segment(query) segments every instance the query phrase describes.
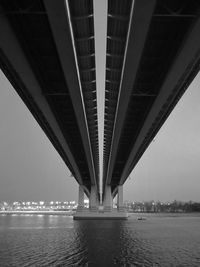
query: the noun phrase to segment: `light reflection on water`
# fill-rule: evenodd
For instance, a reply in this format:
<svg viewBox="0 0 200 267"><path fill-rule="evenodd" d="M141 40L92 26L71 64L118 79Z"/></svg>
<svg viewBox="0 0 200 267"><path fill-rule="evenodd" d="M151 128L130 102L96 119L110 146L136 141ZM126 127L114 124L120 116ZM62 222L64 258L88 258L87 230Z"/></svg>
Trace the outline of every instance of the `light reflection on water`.
<svg viewBox="0 0 200 267"><path fill-rule="evenodd" d="M141 221L137 220L138 215L134 215L126 221L73 221L73 217L48 215L41 216L35 215L0 216L0 266L64 266L170 266L200 266L200 217L195 215L186 215L172 216L168 215L145 215L148 220Z"/></svg>

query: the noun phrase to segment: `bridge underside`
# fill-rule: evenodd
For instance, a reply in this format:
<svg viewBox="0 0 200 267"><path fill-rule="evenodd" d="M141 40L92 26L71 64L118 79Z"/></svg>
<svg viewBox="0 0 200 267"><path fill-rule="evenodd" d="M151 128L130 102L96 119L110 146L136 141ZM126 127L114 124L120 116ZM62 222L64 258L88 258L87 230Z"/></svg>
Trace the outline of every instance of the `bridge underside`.
<svg viewBox="0 0 200 267"><path fill-rule="evenodd" d="M195 0L108 0L105 99L103 175L103 207L99 205L99 148L97 120L96 77L93 0L0 0L0 67L42 128L60 155L79 184L79 202L77 218L84 217L85 212L83 200L85 192L90 200L90 210L91 214L85 217L105 218L110 217L127 218L123 205L123 185L133 169L199 70L200 62L200 2ZM113 209L113 198L118 193L117 209Z"/></svg>
<svg viewBox="0 0 200 267"><path fill-rule="evenodd" d="M1 13L0 22L1 33L0 42L0 67L42 128L68 167L72 174L79 184L84 186L85 193L89 196L92 184L96 187L97 192L99 192L98 137L96 101L96 82L95 78L94 37L93 6L92 1L70 1L67 7L65 1L54 1L50 0L46 1L34 0L35 1L0 0Z"/></svg>
<svg viewBox="0 0 200 267"><path fill-rule="evenodd" d="M199 17L200 3L196 1L182 1L176 0L172 1L150 0L123 1L123 6L121 1L108 0L108 22L106 74L106 96L105 119L104 150L104 172L103 179L104 195L106 186L111 185L112 195L116 194L118 186L123 184L156 134L171 112L199 70L200 56L200 22Z"/></svg>

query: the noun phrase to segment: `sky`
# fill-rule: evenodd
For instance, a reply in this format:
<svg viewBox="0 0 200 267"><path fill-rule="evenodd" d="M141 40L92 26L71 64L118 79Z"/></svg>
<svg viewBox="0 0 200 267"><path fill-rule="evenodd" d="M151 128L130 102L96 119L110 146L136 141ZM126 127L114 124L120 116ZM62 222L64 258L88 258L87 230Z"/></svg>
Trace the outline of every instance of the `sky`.
<svg viewBox="0 0 200 267"><path fill-rule="evenodd" d="M0 188L0 201L35 201L43 200L45 201L56 200L60 201L69 200L77 200L78 196L78 185L74 178L70 176L70 172L44 133L22 101L5 77L0 71ZM189 201L187 200L200 201L200 115L200 91L199 87L200 81L200 75L198 75L190 86L161 129L127 180L124 186L124 200L140 201L153 200L167 201L178 200ZM105 55L106 44L105 42L106 26L106 0L98 1L94 0L95 14L96 61L97 73L97 93L99 122L100 152L102 156L104 104L105 80Z"/></svg>
<svg viewBox="0 0 200 267"><path fill-rule="evenodd" d="M77 198L78 191L78 187L74 178L70 176L70 172L40 127L13 88L3 74L0 71L0 158L0 201L31 200L68 200Z"/></svg>
<svg viewBox="0 0 200 267"><path fill-rule="evenodd" d="M199 86L200 82L200 74L198 74L189 87L155 138L146 151L134 170L132 172L125 184L124 189L125 198L142 201L145 200L160 200L164 201L179 200L187 201L191 200L196 201L200 201L200 90Z"/></svg>
<svg viewBox="0 0 200 267"><path fill-rule="evenodd" d="M99 135L99 153L100 177L102 177L103 171L103 151L104 129L104 120L105 98L105 76L106 54L106 45L107 23L107 1L105 0L94 0L94 18L95 46L95 52L96 74L96 78L97 100L98 123ZM102 187L102 179L100 179L100 191Z"/></svg>

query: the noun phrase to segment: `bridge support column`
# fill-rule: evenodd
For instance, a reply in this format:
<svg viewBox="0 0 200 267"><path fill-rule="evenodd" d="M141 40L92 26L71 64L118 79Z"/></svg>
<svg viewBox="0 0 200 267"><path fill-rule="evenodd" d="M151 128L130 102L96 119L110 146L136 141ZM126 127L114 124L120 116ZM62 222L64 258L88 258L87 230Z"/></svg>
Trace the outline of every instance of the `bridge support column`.
<svg viewBox="0 0 200 267"><path fill-rule="evenodd" d="M77 211L80 212L84 210L84 189L82 185L79 185L79 189L78 202L78 206Z"/></svg>
<svg viewBox="0 0 200 267"><path fill-rule="evenodd" d="M89 202L90 211L95 212L99 211L98 210L98 201L96 188L95 186L91 186L91 190Z"/></svg>
<svg viewBox="0 0 200 267"><path fill-rule="evenodd" d="M117 203L118 211L120 212L124 212L123 196L123 185L119 185L118 188L118 194Z"/></svg>
<svg viewBox="0 0 200 267"><path fill-rule="evenodd" d="M99 210L99 201L97 192L95 187L91 186L90 201L90 209L84 209L84 190L82 186L79 186L79 200L77 212L74 215L74 220L96 219L94 220L100 219L123 220L127 219L128 216L126 212L119 212L118 210L114 209L113 208L113 198L111 192L111 186L106 186L104 196L104 200L103 202L104 206L104 210ZM119 193L121 197L120 199L120 203L123 203L123 199L122 194ZM120 193L122 189L119 189Z"/></svg>
<svg viewBox="0 0 200 267"><path fill-rule="evenodd" d="M104 212L111 212L113 207L113 201L111 191L111 186L107 185L105 189L105 194L104 201L103 205L104 203Z"/></svg>

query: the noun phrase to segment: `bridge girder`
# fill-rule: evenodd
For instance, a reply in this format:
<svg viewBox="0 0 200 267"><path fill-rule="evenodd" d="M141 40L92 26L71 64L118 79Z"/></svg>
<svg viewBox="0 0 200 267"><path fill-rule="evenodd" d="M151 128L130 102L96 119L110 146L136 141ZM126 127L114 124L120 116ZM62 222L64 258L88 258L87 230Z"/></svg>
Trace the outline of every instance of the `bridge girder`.
<svg viewBox="0 0 200 267"><path fill-rule="evenodd" d="M2 33L0 39L0 61L2 70L27 106L65 162L78 183L84 185L85 191L89 195L91 185L95 185L99 192L98 169L98 143L94 136L97 131L97 125L90 123L85 114L88 110L87 105L96 98L95 97L83 98L83 84L84 80L79 78L81 70L85 70L77 62L77 51L75 47L71 25L71 16L64 0L62 1L8 1L0 0L1 11L0 26ZM88 0L87 6L89 10L92 10L92 2ZM93 25L93 20L85 21L87 29L87 24ZM79 13L87 11L79 6ZM93 87L94 95L97 88ZM81 51L79 56L85 56ZM93 139L90 137L93 133ZM86 90L90 87L86 86Z"/></svg>
<svg viewBox="0 0 200 267"><path fill-rule="evenodd" d="M195 1L160 1L136 0L132 6L132 13L130 10L129 22L121 32L121 36L126 37L126 48L121 46L121 50L120 55L123 55L123 63L118 64L118 70L121 65L121 71L120 75L113 74L116 79L115 84L107 85L107 92L115 91L118 96L115 106L107 98L107 106L111 105L112 109L108 117L115 117L112 127L110 123L106 126L111 131L105 132L104 141L104 187L111 184L113 196L117 191L117 186L124 183L142 155L181 97L199 70L200 52L200 37L198 33L200 31L199 16L200 4ZM118 17L122 18L126 5L120 7L120 1L114 1L110 0L108 2L112 13L117 11ZM116 36L120 31L120 22L116 19ZM111 49L120 49L116 42ZM112 26L108 21L108 34ZM110 69L109 62L108 57L106 67ZM130 2L126 1L128 11ZM113 63L112 67L116 69L116 64ZM107 42L107 49L111 48ZM115 14L107 15L110 16L115 17ZM112 50L108 53L113 54Z"/></svg>

